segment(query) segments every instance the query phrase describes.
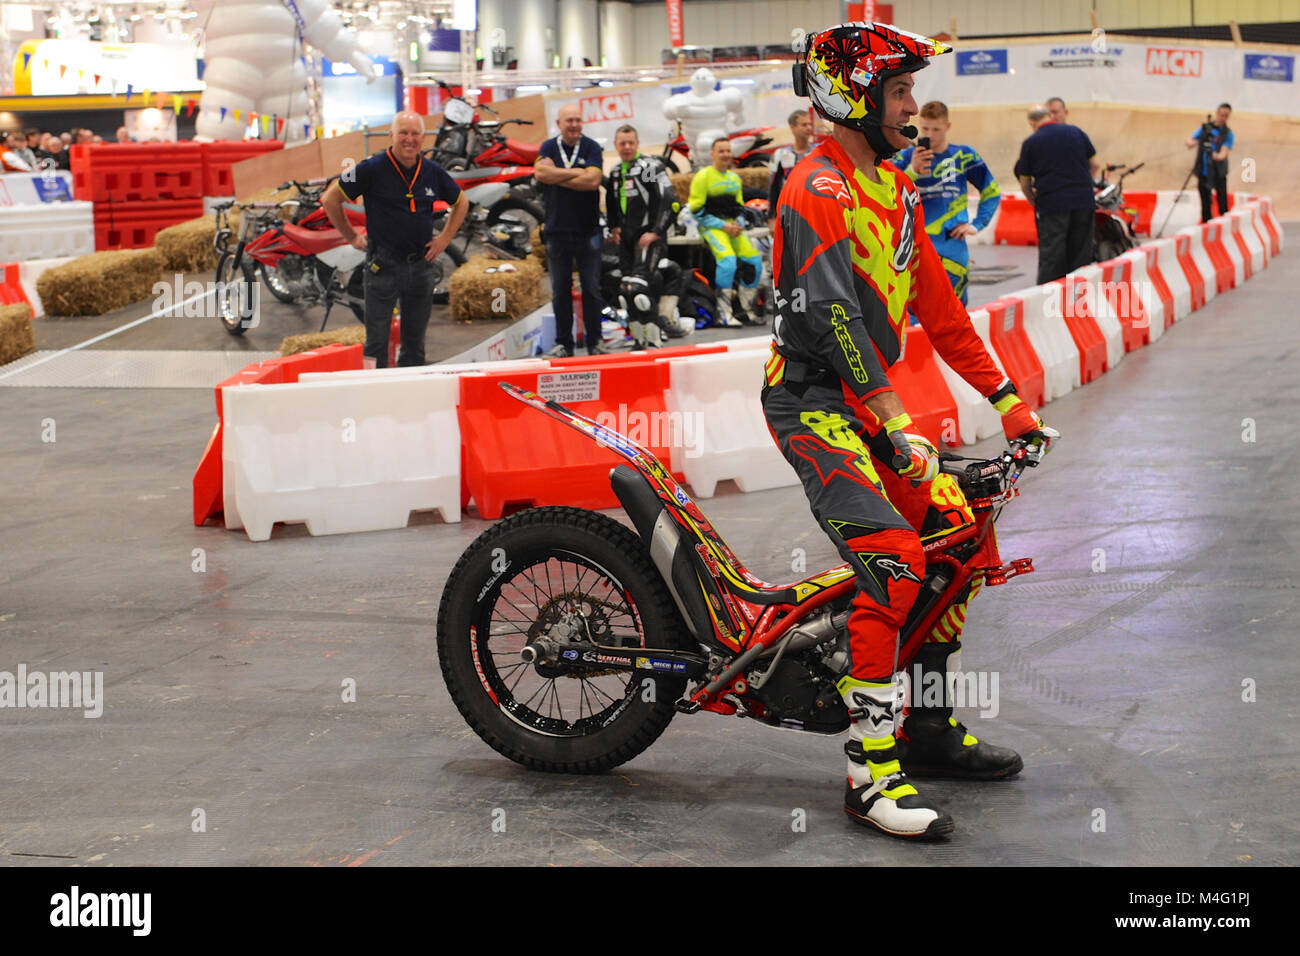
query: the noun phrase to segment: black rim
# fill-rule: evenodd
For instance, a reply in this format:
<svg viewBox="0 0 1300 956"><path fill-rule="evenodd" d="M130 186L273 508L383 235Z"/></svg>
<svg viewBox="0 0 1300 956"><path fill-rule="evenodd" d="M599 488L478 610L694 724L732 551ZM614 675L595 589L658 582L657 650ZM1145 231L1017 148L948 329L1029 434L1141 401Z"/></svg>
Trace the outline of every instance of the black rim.
<svg viewBox="0 0 1300 956"><path fill-rule="evenodd" d="M580 737L602 730L632 702L640 685L634 672L614 670L603 671L574 667L564 662L526 663L519 657L524 645L542 636L563 644L568 641L623 647L645 647L644 628L640 611L622 583L588 557L555 549L489 587L477 604L470 645L480 682L504 714L527 729L547 736Z"/></svg>

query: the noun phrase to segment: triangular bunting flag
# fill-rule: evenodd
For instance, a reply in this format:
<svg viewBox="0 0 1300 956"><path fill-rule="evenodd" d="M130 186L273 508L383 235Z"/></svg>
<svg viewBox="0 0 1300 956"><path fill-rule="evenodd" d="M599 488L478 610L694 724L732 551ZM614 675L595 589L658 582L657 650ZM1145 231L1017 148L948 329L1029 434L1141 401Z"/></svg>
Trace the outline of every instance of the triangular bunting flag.
<svg viewBox="0 0 1300 956"><path fill-rule="evenodd" d="M276 130L277 136L282 133L285 125L285 120L282 118L276 118Z"/></svg>
<svg viewBox="0 0 1300 956"><path fill-rule="evenodd" d="M303 134L304 138L310 138L311 128L310 124L304 124L304 132Z"/></svg>
<svg viewBox="0 0 1300 956"><path fill-rule="evenodd" d="M97 74L93 74L94 83L96 88L97 88L101 81L101 74L95 73Z"/></svg>
<svg viewBox="0 0 1300 956"><path fill-rule="evenodd" d="M126 98L129 102L133 94L133 89L132 84L128 83L126 87ZM116 85L116 80L114 80L114 88Z"/></svg>
<svg viewBox="0 0 1300 956"><path fill-rule="evenodd" d="M318 139L323 138L323 126L317 125L315 129L316 137Z"/></svg>
<svg viewBox="0 0 1300 956"><path fill-rule="evenodd" d="M151 89L145 88L142 95L144 100L147 102L151 95Z"/></svg>
<svg viewBox="0 0 1300 956"><path fill-rule="evenodd" d="M67 67L65 64L59 64L59 78L63 79L66 73Z"/></svg>
<svg viewBox="0 0 1300 956"><path fill-rule="evenodd" d="M187 117L192 116L198 102L193 98L188 98L186 101L186 113ZM224 107L223 109L223 119L224 117Z"/></svg>
<svg viewBox="0 0 1300 956"><path fill-rule="evenodd" d="M47 57L42 60L44 68L48 73L49 65L49 61Z"/></svg>
<svg viewBox="0 0 1300 956"><path fill-rule="evenodd" d="M260 118L260 123L263 134L269 132L269 123L270 117L264 114L262 114Z"/></svg>
<svg viewBox="0 0 1300 956"><path fill-rule="evenodd" d="M220 109L219 121L224 121L227 111L226 107L222 106ZM238 116L236 115L235 119L238 120Z"/></svg>
<svg viewBox="0 0 1300 956"><path fill-rule="evenodd" d="M80 80L84 78L85 73L84 69L78 69L78 79Z"/></svg>
<svg viewBox="0 0 1300 956"><path fill-rule="evenodd" d="M174 114L179 115L182 101L180 96L173 94L172 98L172 102Z"/></svg>
<svg viewBox="0 0 1300 956"><path fill-rule="evenodd" d="M238 109L233 109L233 116L236 121L237 122L241 121L241 111Z"/></svg>
<svg viewBox="0 0 1300 956"><path fill-rule="evenodd" d="M30 61L32 56L30 53L23 53L23 67L25 70L29 68Z"/></svg>

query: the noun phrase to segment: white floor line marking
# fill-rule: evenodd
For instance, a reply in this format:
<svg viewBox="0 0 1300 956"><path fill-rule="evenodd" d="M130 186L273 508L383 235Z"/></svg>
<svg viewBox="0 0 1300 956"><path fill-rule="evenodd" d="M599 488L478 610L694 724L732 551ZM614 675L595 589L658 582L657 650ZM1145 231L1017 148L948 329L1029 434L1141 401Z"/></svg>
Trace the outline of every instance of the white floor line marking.
<svg viewBox="0 0 1300 956"><path fill-rule="evenodd" d="M217 290L208 288L208 290L161 311L157 311L73 346L58 351L24 367L0 374L0 380L16 375L24 373L45 363L74 351L79 350L111 337L117 334L157 318L166 316L181 309L190 303L198 301L212 295Z"/></svg>

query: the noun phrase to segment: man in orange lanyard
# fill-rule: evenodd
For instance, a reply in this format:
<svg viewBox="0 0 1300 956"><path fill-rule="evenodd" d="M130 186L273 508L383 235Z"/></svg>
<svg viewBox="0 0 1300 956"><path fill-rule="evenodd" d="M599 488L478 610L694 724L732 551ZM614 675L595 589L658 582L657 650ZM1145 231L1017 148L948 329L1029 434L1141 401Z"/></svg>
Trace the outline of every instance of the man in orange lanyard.
<svg viewBox="0 0 1300 956"><path fill-rule="evenodd" d="M421 156L425 127L418 113L398 112L390 127L391 146L348 169L322 196L322 203L331 222L354 247L367 253L365 267L365 357L374 359L376 367L386 368L391 317L400 300L401 324L399 366L425 365L424 339L431 311L436 261L455 236L470 206L456 182L438 164ZM365 196L366 234L356 232L346 218L342 204ZM452 207L447 225L435 236L434 204L441 199Z"/></svg>

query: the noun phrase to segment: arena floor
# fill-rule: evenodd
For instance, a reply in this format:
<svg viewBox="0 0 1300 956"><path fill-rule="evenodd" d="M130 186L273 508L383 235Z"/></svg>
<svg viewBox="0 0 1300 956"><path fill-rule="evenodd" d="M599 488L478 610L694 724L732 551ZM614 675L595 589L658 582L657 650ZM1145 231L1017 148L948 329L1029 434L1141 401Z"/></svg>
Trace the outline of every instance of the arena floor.
<svg viewBox="0 0 1300 956"><path fill-rule="evenodd" d="M0 509L0 671L103 670L103 716L90 720L74 709L0 711L0 852L7 864L474 864L653 865L762 864L1271 865L1300 863L1295 692L1300 676L1295 649L1300 536L1299 340L1289 251L1241 289L1222 295L1096 382L1051 403L1043 414L1065 436L998 525L1004 558L1033 556L1036 574L981 593L970 613L963 665L1000 675L998 719L961 714L976 734L1020 750L1026 770L1006 783L922 783L956 818L956 834L940 845L909 845L857 828L842 814L843 742L707 714L680 716L644 755L604 776L533 774L498 756L470 732L449 700L435 659L434 618L449 566L488 524L471 516L456 526L420 517L404 531L311 538L301 526L279 527L270 543L190 522L190 478L213 423L214 352L239 366L320 317L275 317L274 340L235 343L218 328L186 334L197 320L155 320L90 347L128 353L118 387L79 386L72 352L43 363L47 380L0 379L5 477ZM792 548L806 548L809 567L837 562L796 488L744 495L727 483L703 508L758 575L788 580ZM103 319L38 321L39 348L63 349L138 317L120 314ZM1034 249L977 249L977 263L1022 271L1004 289L1031 284ZM430 358L467 348L444 341L467 330L434 322ZM189 369L189 387L128 387L170 383L175 366ZM344 704L339 688L354 679L357 701ZM998 286L979 285L973 302L992 299Z"/></svg>

